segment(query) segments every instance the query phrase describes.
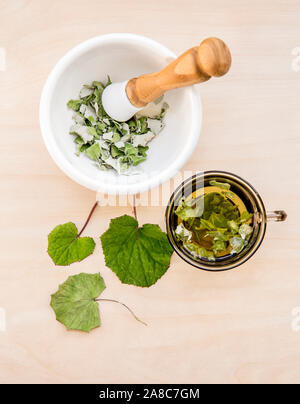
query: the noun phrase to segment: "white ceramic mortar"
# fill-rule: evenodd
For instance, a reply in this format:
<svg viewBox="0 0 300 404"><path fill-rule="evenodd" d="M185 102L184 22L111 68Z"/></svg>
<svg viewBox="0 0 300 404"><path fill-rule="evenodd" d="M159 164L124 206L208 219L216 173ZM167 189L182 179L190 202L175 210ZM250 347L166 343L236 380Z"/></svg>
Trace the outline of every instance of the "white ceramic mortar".
<svg viewBox="0 0 300 404"><path fill-rule="evenodd" d="M147 38L131 34L118 33L96 37L82 43L67 53L56 65L49 76L42 93L40 105L40 123L43 136L47 149L58 166L72 179L85 187L99 192L111 194L134 194L146 191L172 178L182 168L189 158L195 147L200 134L202 119L202 108L199 94L195 87L188 87L170 91L165 96L165 100L170 106L165 119L166 127L150 144L147 161L138 166L142 169L142 174L131 176L120 176L113 171L100 171L86 156L76 157L73 137L69 135L69 130L72 123L72 111L68 110L66 104L69 99L77 98L82 85L96 80L104 82L109 74L113 82L120 82L147 73L158 71L172 61L177 56L162 45Z"/></svg>

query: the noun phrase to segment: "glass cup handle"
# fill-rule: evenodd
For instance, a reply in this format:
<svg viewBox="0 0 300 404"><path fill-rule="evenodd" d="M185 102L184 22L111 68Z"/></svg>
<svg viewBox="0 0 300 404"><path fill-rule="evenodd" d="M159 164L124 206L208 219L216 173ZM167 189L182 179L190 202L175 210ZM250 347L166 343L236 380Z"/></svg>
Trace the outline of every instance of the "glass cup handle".
<svg viewBox="0 0 300 404"><path fill-rule="evenodd" d="M274 221L281 222L286 220L287 218L287 213L285 211L281 210L277 210L275 211L271 211L267 212L267 221Z"/></svg>

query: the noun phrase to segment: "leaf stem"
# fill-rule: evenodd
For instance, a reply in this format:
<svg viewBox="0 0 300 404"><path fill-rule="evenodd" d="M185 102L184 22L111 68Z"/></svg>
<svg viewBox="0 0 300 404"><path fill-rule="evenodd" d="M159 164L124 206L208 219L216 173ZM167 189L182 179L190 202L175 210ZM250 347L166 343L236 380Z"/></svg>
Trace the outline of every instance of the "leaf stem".
<svg viewBox="0 0 300 404"><path fill-rule="evenodd" d="M112 299L108 299L100 298L99 299L95 299L95 301L101 301L112 302L117 303L125 307L132 315L136 320L146 326L147 326L147 323L144 322L136 316L134 312L125 304L116 300Z"/></svg>
<svg viewBox="0 0 300 404"><path fill-rule="evenodd" d="M136 201L136 195L134 195L133 198L133 213L136 221L138 221L137 216Z"/></svg>
<svg viewBox="0 0 300 404"><path fill-rule="evenodd" d="M136 195L134 195L133 198L133 212L135 220L138 222L137 216L136 201ZM138 226L137 224L136 231L136 238L138 241Z"/></svg>
<svg viewBox="0 0 300 404"><path fill-rule="evenodd" d="M98 204L98 202L96 201L91 210L85 223L83 227L77 236L77 238L79 238L85 229L89 222Z"/></svg>

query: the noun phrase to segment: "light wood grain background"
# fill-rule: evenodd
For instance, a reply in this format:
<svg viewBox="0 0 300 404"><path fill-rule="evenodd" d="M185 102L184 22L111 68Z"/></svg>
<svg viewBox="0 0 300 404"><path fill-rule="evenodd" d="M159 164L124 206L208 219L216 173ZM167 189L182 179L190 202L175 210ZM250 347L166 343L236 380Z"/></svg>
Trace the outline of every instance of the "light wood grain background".
<svg viewBox="0 0 300 404"><path fill-rule="evenodd" d="M0 307L5 310L7 322L6 332L0 331L0 383L136 383L300 383L300 333L292 330L292 309L300 306L300 225L299 220L300 198L300 134L299 101L300 77L292 50L300 46L300 0L184 0L112 0L108 1L98 0L0 0L0 47L6 50L6 69L0 72L0 210L1 214L0 247ZM95 199L95 194L71 181L56 166L46 151L39 128L38 109L42 87L53 66L70 48L91 37L110 32L132 32L153 38L179 54L208 36L220 36L230 45L233 57L232 70L226 78L198 86L204 105L204 125L199 143L186 169L223 169L236 173L249 180L260 192L268 209L286 209L289 215L287 223L270 223L263 246L252 260L239 269L217 275L195 270L174 256L170 270L156 285L149 289L124 286L105 265L98 238L108 227L109 219L131 211L129 207L98 209L86 232L97 239L96 253L83 262L66 269L55 268L46 253L48 232L57 224L72 221L80 227ZM102 327L87 335L76 332L68 332L57 322L49 305L50 294L70 275L82 272L93 273L101 271L107 285L105 297L118 298L132 307L150 326L145 327L136 322L120 307L107 303L101 304ZM164 229L164 208L138 208L140 223L158 223Z"/></svg>

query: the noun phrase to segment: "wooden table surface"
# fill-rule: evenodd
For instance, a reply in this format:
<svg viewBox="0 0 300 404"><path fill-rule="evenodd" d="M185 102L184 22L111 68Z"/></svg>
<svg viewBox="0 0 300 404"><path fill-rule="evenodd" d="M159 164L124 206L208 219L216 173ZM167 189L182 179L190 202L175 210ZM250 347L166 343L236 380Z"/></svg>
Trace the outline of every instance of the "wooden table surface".
<svg viewBox="0 0 300 404"><path fill-rule="evenodd" d="M0 235L0 313L2 320L0 335L0 383L300 383L300 337L295 316L300 305L300 168L299 101L300 79L300 0L217 0L151 0L84 0L0 0L0 128L1 132L0 185L1 230ZM233 63L229 76L199 86L204 108L204 123L198 146L185 168L198 170L219 169L231 171L249 180L261 194L268 209L285 209L289 216L286 223L270 223L263 246L251 260L239 269L219 274L206 273L189 266L174 255L168 272L157 284L147 290L123 285L105 265L98 237L107 229L110 219L132 211L130 207L110 207L98 209L85 233L96 238L97 246L93 256L66 269L54 267L47 254L47 234L57 224L72 221L81 227L95 199L95 194L73 182L54 164L44 145L39 127L38 108L42 88L53 65L71 48L90 37L113 32L131 32L147 36L162 43L178 54L209 36L220 36L232 49ZM150 325L144 328L119 306L107 303L101 305L102 326L91 333L68 332L57 322L49 304L50 295L68 276L82 272L94 273L100 271L107 285L104 296L122 300ZM157 223L164 229L164 208L139 207L138 214L141 223Z"/></svg>

